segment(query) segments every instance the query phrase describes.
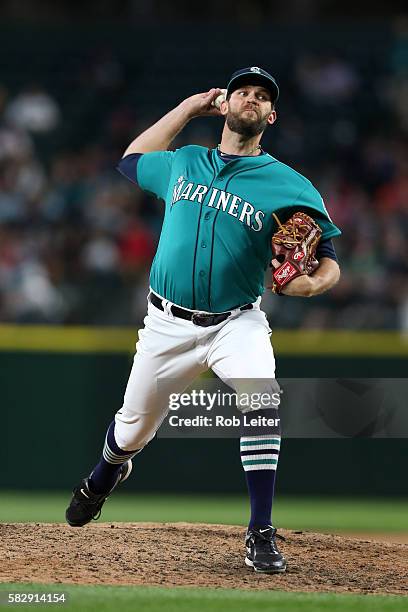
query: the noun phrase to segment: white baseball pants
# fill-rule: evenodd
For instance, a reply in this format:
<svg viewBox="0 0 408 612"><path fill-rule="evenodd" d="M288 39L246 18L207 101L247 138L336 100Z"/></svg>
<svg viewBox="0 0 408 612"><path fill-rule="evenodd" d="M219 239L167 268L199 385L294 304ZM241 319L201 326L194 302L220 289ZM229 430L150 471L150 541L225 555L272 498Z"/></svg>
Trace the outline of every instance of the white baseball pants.
<svg viewBox="0 0 408 612"><path fill-rule="evenodd" d="M253 306L252 310L236 311L225 321L215 326L201 327L191 322L173 316L166 300L162 301L165 311L160 310L148 302L148 313L144 320L144 328L140 330L133 365L125 392L123 405L115 416L115 439L120 449L129 451L141 449L153 438L169 410L169 394L182 392L197 376L210 368L219 377L228 384L229 379L275 378L275 360L269 336L271 332L265 313L259 309L260 298ZM163 380L165 384L157 383Z"/></svg>

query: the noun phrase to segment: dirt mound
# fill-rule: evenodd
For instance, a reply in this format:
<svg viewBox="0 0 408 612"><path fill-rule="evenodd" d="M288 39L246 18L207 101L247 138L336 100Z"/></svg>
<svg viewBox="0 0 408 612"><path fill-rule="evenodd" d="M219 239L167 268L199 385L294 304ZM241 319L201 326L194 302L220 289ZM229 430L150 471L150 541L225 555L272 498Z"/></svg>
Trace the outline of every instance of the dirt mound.
<svg viewBox="0 0 408 612"><path fill-rule="evenodd" d="M87 584L185 586L216 587L271 590L408 594L408 544L388 543L331 535L281 530L287 541L279 544L288 560L288 572L281 575L256 574L244 565L243 527L201 524L104 523L74 529L62 524L0 524L1 582L26 582Z"/></svg>

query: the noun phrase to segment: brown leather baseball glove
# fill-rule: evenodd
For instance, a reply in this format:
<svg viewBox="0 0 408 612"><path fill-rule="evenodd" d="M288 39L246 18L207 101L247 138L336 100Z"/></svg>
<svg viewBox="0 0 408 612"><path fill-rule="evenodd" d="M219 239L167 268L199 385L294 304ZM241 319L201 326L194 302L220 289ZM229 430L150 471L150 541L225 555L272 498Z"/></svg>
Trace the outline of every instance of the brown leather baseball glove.
<svg viewBox="0 0 408 612"><path fill-rule="evenodd" d="M272 238L272 257L271 266L273 269L273 278L272 291L276 293L281 293L282 288L293 279L301 275L309 275L318 267L319 263L315 257L316 249L322 233L322 231L318 224L307 214L300 212L296 212L282 225L277 216L273 212L273 215L278 224L279 228Z"/></svg>

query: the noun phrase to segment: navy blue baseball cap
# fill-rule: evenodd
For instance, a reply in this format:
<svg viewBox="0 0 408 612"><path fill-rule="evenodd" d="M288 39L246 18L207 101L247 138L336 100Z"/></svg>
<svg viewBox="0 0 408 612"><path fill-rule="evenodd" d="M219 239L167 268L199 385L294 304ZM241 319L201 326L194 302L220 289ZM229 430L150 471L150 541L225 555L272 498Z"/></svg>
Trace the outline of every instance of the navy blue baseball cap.
<svg viewBox="0 0 408 612"><path fill-rule="evenodd" d="M257 84L261 85L271 93L271 99L273 104L276 102L279 96L279 88L274 77L264 70L255 66L241 69L233 73L227 86L227 97L240 86Z"/></svg>

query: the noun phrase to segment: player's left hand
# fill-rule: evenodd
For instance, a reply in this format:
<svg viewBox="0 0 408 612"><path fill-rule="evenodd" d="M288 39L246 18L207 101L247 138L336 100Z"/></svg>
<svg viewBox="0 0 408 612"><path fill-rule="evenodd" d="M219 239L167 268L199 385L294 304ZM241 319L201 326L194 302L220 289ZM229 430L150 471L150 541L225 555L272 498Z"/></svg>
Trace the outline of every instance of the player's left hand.
<svg viewBox="0 0 408 612"><path fill-rule="evenodd" d="M313 218L300 211L293 214L283 225L275 213L273 215L278 224L278 230L273 234L271 243L272 257L271 265L273 269L272 280L272 291L279 294L287 284L298 277L312 274L320 264L315 256L317 245L322 234L321 228ZM301 283L302 292L291 295L309 295L307 280Z"/></svg>
<svg viewBox="0 0 408 612"><path fill-rule="evenodd" d="M319 262L318 266L312 274L308 275L301 275L291 280L281 289L281 293L288 296L307 297L311 297L323 293L335 285L338 281L340 277L340 269L337 262L330 258L326 257L322 257Z"/></svg>

